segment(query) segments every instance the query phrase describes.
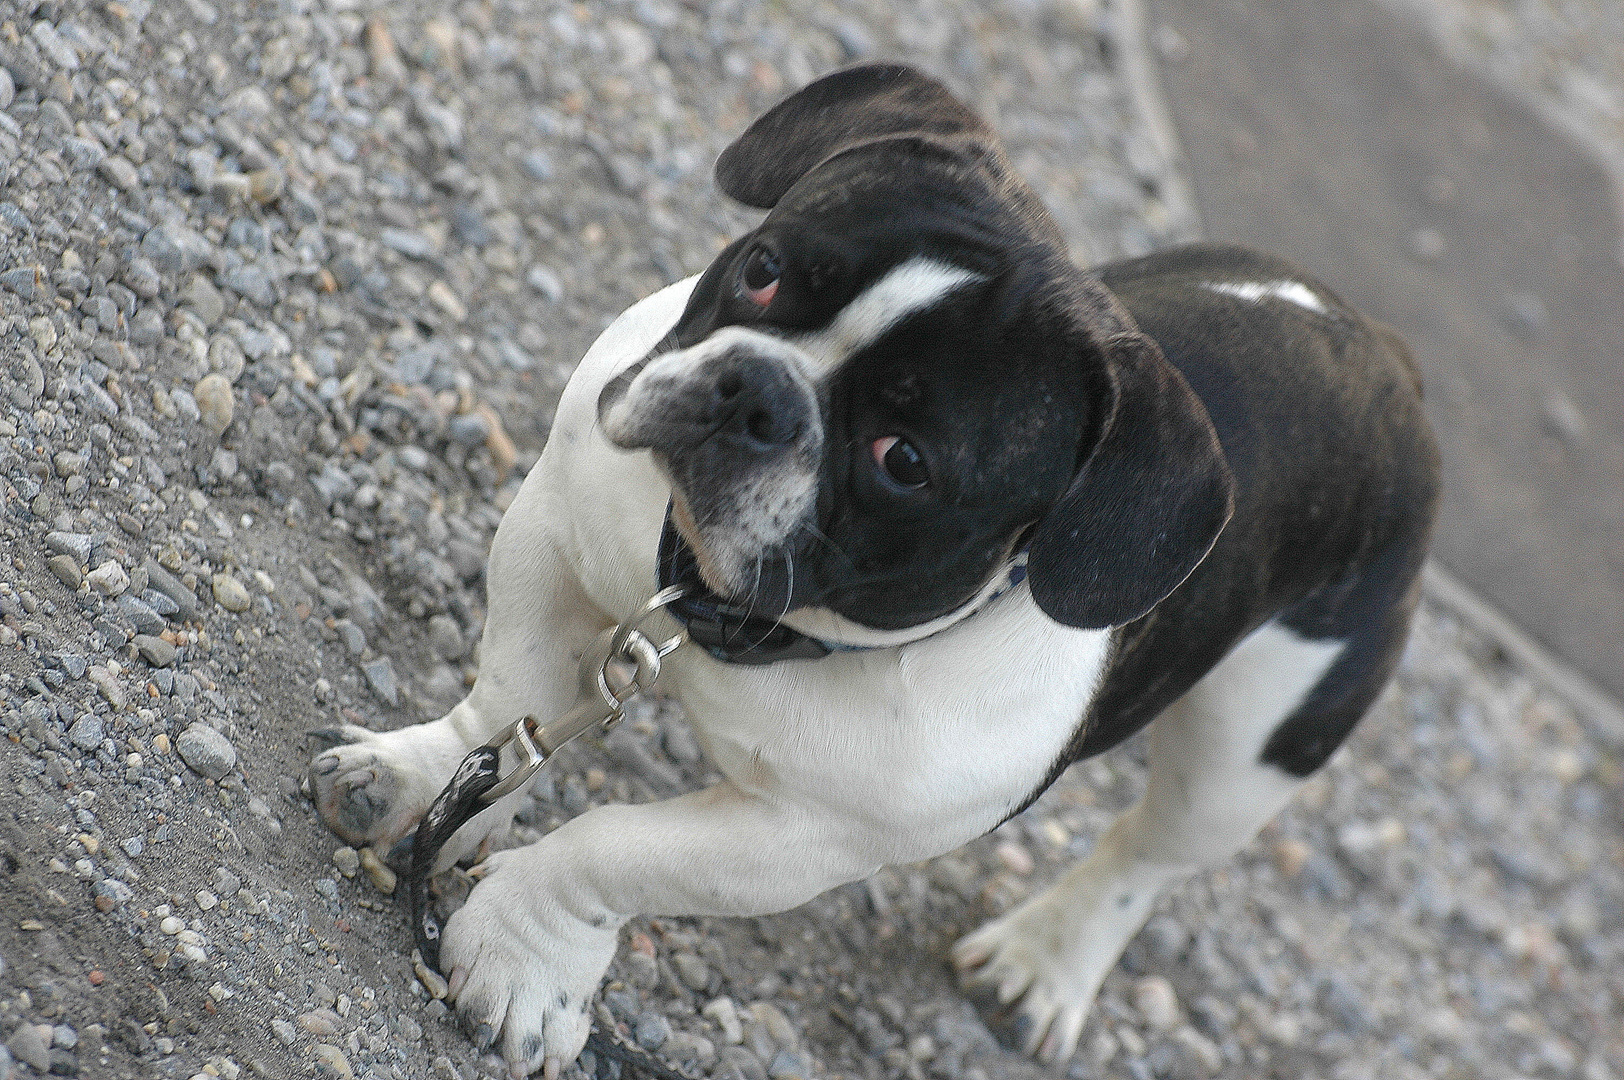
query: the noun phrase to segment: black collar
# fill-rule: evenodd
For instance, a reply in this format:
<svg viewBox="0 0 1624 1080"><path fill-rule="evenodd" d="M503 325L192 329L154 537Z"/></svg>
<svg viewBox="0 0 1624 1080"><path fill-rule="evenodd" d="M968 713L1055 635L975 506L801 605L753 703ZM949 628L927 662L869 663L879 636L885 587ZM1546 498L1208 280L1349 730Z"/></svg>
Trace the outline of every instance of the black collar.
<svg viewBox="0 0 1624 1080"><path fill-rule="evenodd" d="M807 635L773 619L760 616L715 595L701 579L696 556L674 526L668 509L657 554L658 585L662 589L679 583L688 587L686 595L668 605L666 610L687 628L691 640L720 662L763 666L781 661L818 659L835 652L856 651L885 647L828 642ZM1027 540L1023 539L1004 571L1001 584L964 616L971 615L1021 583L1026 577ZM940 629L959 624L957 619ZM935 630L922 636L934 636Z"/></svg>
<svg viewBox="0 0 1624 1080"><path fill-rule="evenodd" d="M657 564L660 589L677 583L689 586L688 594L667 606L667 611L686 626L690 639L719 661L749 665L763 665L791 659L818 659L835 650L830 646L771 619L754 614L715 595L702 581L695 555L674 527L668 510L658 550Z"/></svg>

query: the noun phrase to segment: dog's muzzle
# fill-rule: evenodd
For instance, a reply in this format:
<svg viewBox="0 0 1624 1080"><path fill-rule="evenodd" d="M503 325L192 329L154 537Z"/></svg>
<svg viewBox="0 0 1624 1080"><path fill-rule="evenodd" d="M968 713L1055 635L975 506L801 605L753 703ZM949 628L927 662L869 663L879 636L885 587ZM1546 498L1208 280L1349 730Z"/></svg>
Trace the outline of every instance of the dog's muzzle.
<svg viewBox="0 0 1624 1080"><path fill-rule="evenodd" d="M600 422L608 439L624 450L648 449L672 485L673 522L691 549L702 580L716 595L776 617L786 611L793 591L768 571L786 560L813 513L825 436L818 398L794 346L759 332L728 327L689 349L650 357L629 381L623 377L606 386L599 403Z"/></svg>

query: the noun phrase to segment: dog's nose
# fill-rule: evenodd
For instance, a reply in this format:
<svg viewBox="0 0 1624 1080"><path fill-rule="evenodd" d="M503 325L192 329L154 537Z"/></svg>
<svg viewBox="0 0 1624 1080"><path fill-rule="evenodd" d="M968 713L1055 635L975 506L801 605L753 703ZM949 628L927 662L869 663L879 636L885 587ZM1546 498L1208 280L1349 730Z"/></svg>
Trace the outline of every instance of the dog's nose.
<svg viewBox="0 0 1624 1080"><path fill-rule="evenodd" d="M772 452L792 443L802 435L806 421L806 397L782 364L754 356L729 356L718 363L706 403L696 412L690 433L697 437L691 446L712 440L757 453Z"/></svg>

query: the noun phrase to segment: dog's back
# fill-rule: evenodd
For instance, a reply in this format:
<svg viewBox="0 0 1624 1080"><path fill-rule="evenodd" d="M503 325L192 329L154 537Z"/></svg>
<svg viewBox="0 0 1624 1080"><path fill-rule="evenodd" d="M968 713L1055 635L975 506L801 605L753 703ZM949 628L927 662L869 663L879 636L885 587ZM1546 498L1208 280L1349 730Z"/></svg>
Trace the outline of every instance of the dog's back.
<svg viewBox="0 0 1624 1080"><path fill-rule="evenodd" d="M1088 719L1068 753L1067 761L1098 753L1138 730L1187 690L1244 636L1272 618L1306 640L1348 642L1336 665L1267 747L1264 759L1302 777L1325 761L1384 685L1403 643L1437 502L1438 453L1421 410L1419 377L1407 348L1392 330L1356 314L1326 288L1284 260L1236 247L1195 245L1103 267L1100 275L1188 381L1209 412L1236 480L1236 511L1209 555L1184 583L1148 616L1121 629L1114 662Z"/></svg>

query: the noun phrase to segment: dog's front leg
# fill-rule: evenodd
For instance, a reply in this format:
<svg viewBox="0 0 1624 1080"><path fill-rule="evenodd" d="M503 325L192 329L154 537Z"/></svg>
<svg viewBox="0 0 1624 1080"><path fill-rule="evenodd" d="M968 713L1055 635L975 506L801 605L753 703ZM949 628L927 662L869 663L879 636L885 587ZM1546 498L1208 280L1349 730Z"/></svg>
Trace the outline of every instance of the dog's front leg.
<svg viewBox="0 0 1624 1080"><path fill-rule="evenodd" d="M484 1046L498 1040L515 1076L526 1076L552 1058L566 1063L578 1054L589 1031L585 1009L614 954L618 928L632 915L753 915L784 910L874 870L856 843L844 842L833 815L760 797L725 782L704 791L654 804L605 806L583 814L529 847L497 853L484 864L488 873L446 927L442 955L463 1018Z"/></svg>
<svg viewBox="0 0 1624 1080"><path fill-rule="evenodd" d="M488 612L481 645L479 675L469 695L442 718L385 733L348 725L338 733L347 742L319 754L309 765L309 788L319 814L331 830L350 843L388 844L410 832L466 754L524 715L550 719L571 705L576 693L576 660L593 636L610 621L586 599L569 564L543 526L558 517L541 483L527 483L505 516L494 540L487 572ZM438 867L443 869L510 824L523 788L473 818L441 851Z"/></svg>

